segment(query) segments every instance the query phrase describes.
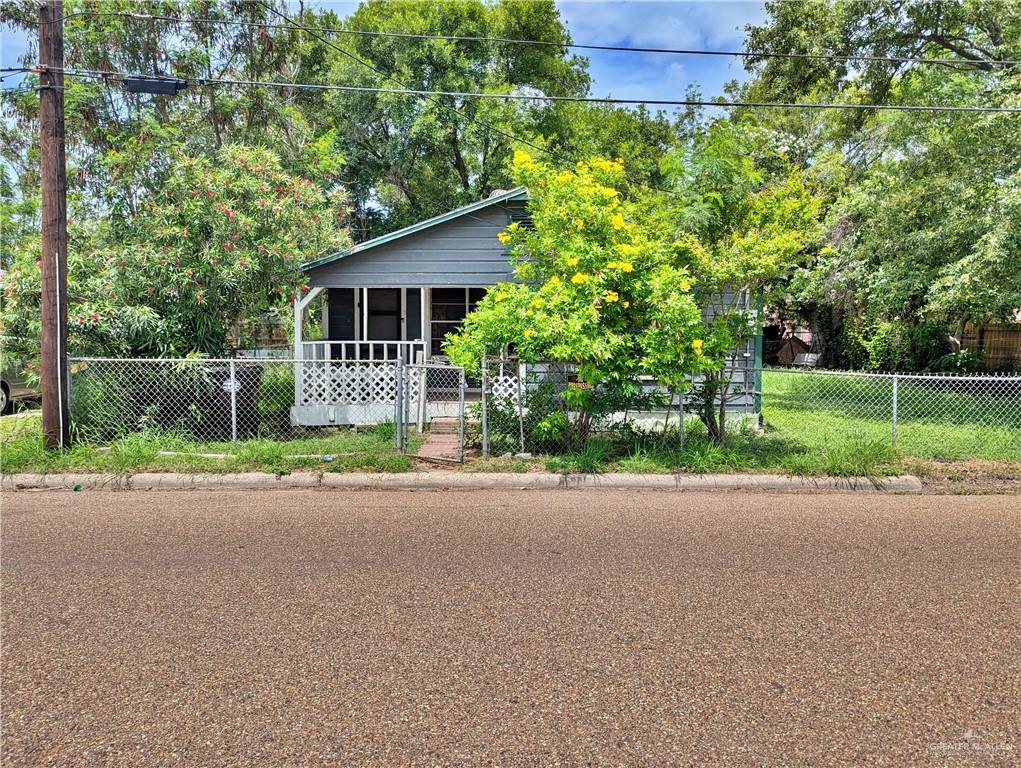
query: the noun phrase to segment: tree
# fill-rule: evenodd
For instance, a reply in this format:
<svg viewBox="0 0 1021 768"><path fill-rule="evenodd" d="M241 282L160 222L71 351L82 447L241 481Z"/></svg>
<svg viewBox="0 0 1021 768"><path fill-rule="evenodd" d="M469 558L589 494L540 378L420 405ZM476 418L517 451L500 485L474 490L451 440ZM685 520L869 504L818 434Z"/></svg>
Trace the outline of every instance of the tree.
<svg viewBox="0 0 1021 768"><path fill-rule="evenodd" d="M332 92L327 97L329 119L337 131L338 149L349 162L349 187L359 210L381 205L388 210L386 229L417 221L480 198L511 183L506 170L515 137L550 145L568 141L571 126L558 109L543 102L501 102L497 100L440 96L425 98L412 95ZM530 46L501 43L340 35L330 40L330 81L374 88L533 93L555 95L585 95L589 82L584 60L567 54L570 38L552 1L522 3L505 0L491 4L480 1L398 3L370 0L343 22L348 29L537 40L556 44L551 46Z"/></svg>
<svg viewBox="0 0 1021 768"><path fill-rule="evenodd" d="M584 437L595 418L639 404L640 375L653 375L669 393L685 392L693 375L701 375L706 404L699 412L715 443L722 444L726 436L724 410L731 373L726 370L728 351L755 334L760 324L759 312L740 309L725 296L746 292L758 293L806 257L818 234L819 203L795 171L779 183L762 184L761 174L742 147L743 135L723 125L689 153L674 155L666 169L675 189L669 194L627 185L622 162L596 158L579 164L572 170L559 171L519 150L514 157L514 181L529 188L532 227L511 224L500 238L510 246L517 281L495 286L466 319L461 331L448 337L446 351L453 361L476 370L482 357L513 348L522 359L574 363L579 380L564 396L576 412L575 435Z"/></svg>
<svg viewBox="0 0 1021 768"><path fill-rule="evenodd" d="M228 349L232 329L244 320L284 309L305 289L300 263L327 250L350 243L344 225L347 209L343 190L326 196L311 181L284 173L276 156L266 150L227 145L212 159L189 156L179 149L161 189L140 203L138 215L124 222L83 223L73 227L69 260L69 347L74 353L178 356L195 353L221 355ZM4 298L0 316L0 332L15 337L10 352L32 358L37 350L39 300L38 239L24 242L24 247L4 278Z"/></svg>
<svg viewBox="0 0 1021 768"><path fill-rule="evenodd" d="M792 138L799 146L798 162L809 172L837 157L841 166L826 198L829 248L791 282L792 313L810 321L827 364L933 367L968 322L1002 321L1015 317L1021 271L1013 267L1021 256L1010 233L1017 174L1021 171L1021 116L1014 114L961 114L918 112L838 111L815 113L792 109L757 115L759 123ZM755 100L803 100L915 105L919 104L1017 106L1021 101L1021 72L1010 62L1021 57L1021 12L1016 4L990 2L874 3L835 1L808 5L790 2L768 3L769 21L748 31L750 51L922 59L918 61L748 59L756 76L742 94ZM941 343L919 344L920 336L938 335ZM924 345L931 354L913 354Z"/></svg>
<svg viewBox="0 0 1021 768"><path fill-rule="evenodd" d="M758 302L775 302L788 277L817 252L822 231L820 221L822 199L812 190L803 173L790 165L782 151L771 146L772 135L749 125L719 121L688 147L675 150L665 158L664 167L672 194L660 196L658 205L667 221L674 224L678 256L694 276L692 296L701 309L704 324L700 371L702 378L695 391L698 412L714 443L723 444L726 434L726 410L736 369L736 352L761 331L763 317ZM672 350L667 338L649 346L667 367Z"/></svg>

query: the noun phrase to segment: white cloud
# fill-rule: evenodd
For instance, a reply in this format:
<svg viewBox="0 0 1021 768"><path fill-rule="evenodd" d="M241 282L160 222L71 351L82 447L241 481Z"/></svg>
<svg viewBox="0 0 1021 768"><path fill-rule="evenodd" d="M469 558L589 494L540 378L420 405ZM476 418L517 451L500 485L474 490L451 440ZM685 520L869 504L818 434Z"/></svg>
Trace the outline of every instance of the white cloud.
<svg viewBox="0 0 1021 768"><path fill-rule="evenodd" d="M628 2L620 0L588 1L564 0L557 5L575 43L637 47L742 50L746 25L761 23L767 17L762 2ZM731 79L743 79L747 76L738 57L690 56L591 51L579 51L588 56L594 83L591 91L596 95L611 94L618 97L676 99L682 97L688 85L697 85L706 96L720 95L724 84Z"/></svg>

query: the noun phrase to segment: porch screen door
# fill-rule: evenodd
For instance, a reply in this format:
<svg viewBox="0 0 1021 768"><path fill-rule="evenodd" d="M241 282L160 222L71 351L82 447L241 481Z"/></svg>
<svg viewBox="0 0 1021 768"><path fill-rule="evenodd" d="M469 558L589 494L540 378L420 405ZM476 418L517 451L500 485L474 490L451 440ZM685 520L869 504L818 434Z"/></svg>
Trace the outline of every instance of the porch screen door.
<svg viewBox="0 0 1021 768"><path fill-rule="evenodd" d="M368 330L367 339L372 340L396 341L401 340L401 288L368 289Z"/></svg>

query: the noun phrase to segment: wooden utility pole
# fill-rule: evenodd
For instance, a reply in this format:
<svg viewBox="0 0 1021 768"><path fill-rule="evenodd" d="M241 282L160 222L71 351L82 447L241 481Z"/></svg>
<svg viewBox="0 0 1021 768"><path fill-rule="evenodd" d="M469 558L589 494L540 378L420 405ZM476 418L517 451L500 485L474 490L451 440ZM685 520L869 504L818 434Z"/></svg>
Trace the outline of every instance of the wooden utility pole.
<svg viewBox="0 0 1021 768"><path fill-rule="evenodd" d="M41 301L41 335L40 364L43 427L46 448L62 448L69 443L69 411L67 341L67 234L63 54L63 0L42 0L39 10L40 113L40 145L42 200Z"/></svg>

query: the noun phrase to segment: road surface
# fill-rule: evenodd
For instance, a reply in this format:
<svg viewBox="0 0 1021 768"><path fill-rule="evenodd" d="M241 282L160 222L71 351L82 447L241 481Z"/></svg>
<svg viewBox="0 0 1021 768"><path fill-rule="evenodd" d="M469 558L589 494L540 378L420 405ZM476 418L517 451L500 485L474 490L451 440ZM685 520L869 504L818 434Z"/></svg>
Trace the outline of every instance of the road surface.
<svg viewBox="0 0 1021 768"><path fill-rule="evenodd" d="M15 766L760 765L1011 765L1021 762L1018 590L1021 504L1016 497L592 492L50 492L5 493L2 498L2 765Z"/></svg>

